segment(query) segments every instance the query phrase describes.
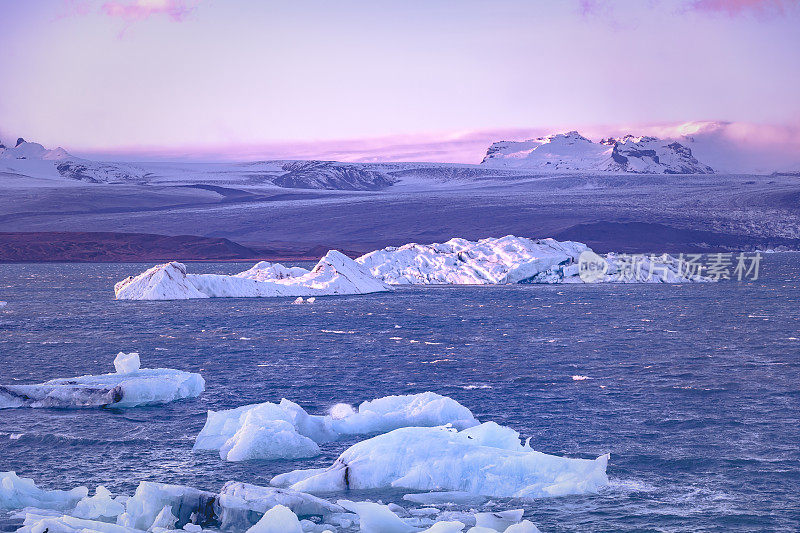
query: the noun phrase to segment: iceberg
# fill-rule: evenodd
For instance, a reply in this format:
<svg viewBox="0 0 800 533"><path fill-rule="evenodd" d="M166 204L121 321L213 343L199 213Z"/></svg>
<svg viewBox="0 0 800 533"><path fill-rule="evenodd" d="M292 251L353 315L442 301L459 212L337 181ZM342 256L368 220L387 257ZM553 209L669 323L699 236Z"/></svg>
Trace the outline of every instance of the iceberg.
<svg viewBox="0 0 800 533"><path fill-rule="evenodd" d="M331 492L352 489L382 489L394 487L425 491L460 491L491 497L535 498L595 492L608 483L606 469L609 456L603 455L593 460L565 458L537 452L522 444L513 430L490 422L460 431L447 427L420 428L414 427L401 428L357 443L342 453L332 466L324 469L297 470L274 477L270 484L310 493ZM512 443L508 437L513 431L517 441Z"/></svg>
<svg viewBox="0 0 800 533"><path fill-rule="evenodd" d="M559 242L553 239L530 239L510 235L500 238L489 238L476 241L454 238L444 243L436 243L427 245L412 243L397 247L389 247L360 256L356 261L366 267L375 277L393 285L421 284L456 285L476 285L517 283L559 264L577 262L580 253L588 249L586 245L570 241Z"/></svg>
<svg viewBox="0 0 800 533"><path fill-rule="evenodd" d="M185 266L177 262L171 262L154 267L136 276L132 276L114 285L116 298L120 300L172 300L219 297L312 297L324 295L347 295L389 291L391 287L374 277L362 266L338 251L330 250L311 271L296 267L289 268L264 262L259 263L249 270L233 275L199 274L188 274Z"/></svg>
<svg viewBox="0 0 800 533"><path fill-rule="evenodd" d="M318 444L333 441L345 435L362 435L378 433L409 426L434 426L449 424L462 429L474 426L479 423L467 408L450 398L429 392L419 394L390 396L362 403L356 410L345 404L337 404L328 415L310 415L300 406L286 399L277 404L269 402L242 406L231 410L209 411L206 422L194 445L194 450L219 450L221 458L230 461L239 461L253 459L292 459L317 456L319 452Z"/></svg>
<svg viewBox="0 0 800 533"><path fill-rule="evenodd" d="M390 285L490 285L524 283L590 283L613 282L636 283L676 283L710 281L706 277L683 273L681 263L677 258L668 255L652 256L633 256L611 253L603 257L596 254L585 244L571 241L557 241L553 239L531 239L508 235L500 238L489 238L473 241L457 238L445 242L425 245L412 243L397 247L389 247L369 253L355 259L377 278ZM587 257L603 263L603 275L594 277L580 276L581 260Z"/></svg>
<svg viewBox="0 0 800 533"><path fill-rule="evenodd" d="M199 396L204 390L206 384L200 374L171 369L139 369L139 353L120 353L114 361L116 372L107 374L55 379L40 384L22 385L0 385L0 409L21 407L44 408L128 407L162 404Z"/></svg>
<svg viewBox="0 0 800 533"><path fill-rule="evenodd" d="M81 486L68 491L58 490L44 490L39 488L32 479L18 477L14 471L0 472L0 509L18 509L28 507L34 507L42 509L65 509L72 508L78 502L88 496L88 488Z"/></svg>

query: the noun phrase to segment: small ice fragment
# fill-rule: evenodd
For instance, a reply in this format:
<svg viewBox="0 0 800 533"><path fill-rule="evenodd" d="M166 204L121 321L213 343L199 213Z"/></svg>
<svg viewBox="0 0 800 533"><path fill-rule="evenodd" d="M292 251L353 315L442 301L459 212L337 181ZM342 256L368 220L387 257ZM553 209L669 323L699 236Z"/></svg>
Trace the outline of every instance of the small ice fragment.
<svg viewBox="0 0 800 533"><path fill-rule="evenodd" d="M183 526L183 530L194 533L198 533L202 531L202 527L196 524L190 523L188 523Z"/></svg>
<svg viewBox="0 0 800 533"><path fill-rule="evenodd" d="M0 301L0 309L4 308L5 306L6 308L7 303L6 301Z"/></svg>
<svg viewBox="0 0 800 533"><path fill-rule="evenodd" d="M265 513L258 522L247 530L247 533L304 533L298 518L288 507L281 505L276 505Z"/></svg>
<svg viewBox="0 0 800 533"><path fill-rule="evenodd" d="M466 524L462 522L458 521L440 521L435 523L429 528L422 531L421 533L461 533Z"/></svg>
<svg viewBox="0 0 800 533"><path fill-rule="evenodd" d="M314 303L316 299L315 297L308 297L306 300L307 303Z"/></svg>
<svg viewBox="0 0 800 533"><path fill-rule="evenodd" d="M140 369L140 358L138 353L136 352L129 353L119 352L114 361L114 366L117 374L126 374L135 372Z"/></svg>
<svg viewBox="0 0 800 533"><path fill-rule="evenodd" d="M591 379L590 377L583 375L573 375L572 378L573 381L581 381Z"/></svg>
<svg viewBox="0 0 800 533"><path fill-rule="evenodd" d="M498 512L475 513L476 522L476 526L483 527L499 531L504 531L510 526L519 523L522 519L524 512L523 508L514 510Z"/></svg>
<svg viewBox="0 0 800 533"><path fill-rule="evenodd" d="M296 304L303 304L304 302L303 298L302 297L298 297L291 303Z"/></svg>
<svg viewBox="0 0 800 533"><path fill-rule="evenodd" d="M426 505L446 505L450 504L459 505L480 505L486 502L486 498L482 496L473 494L468 492L456 491L446 491L444 492L431 492L425 493L407 494L403 496L403 500Z"/></svg>
<svg viewBox="0 0 800 533"><path fill-rule="evenodd" d="M114 519L125 511L125 507L120 503L112 498L112 494L103 485L98 485L94 496L81 499L71 513L75 517L94 520L110 519Z"/></svg>
<svg viewBox="0 0 800 533"><path fill-rule="evenodd" d="M528 520L523 520L522 522L509 526L505 531L505 533L541 533L538 527Z"/></svg>
<svg viewBox="0 0 800 533"><path fill-rule="evenodd" d="M349 511L354 512L358 514L361 531L370 531L386 533L412 533L418 531L417 528L406 523L385 505L371 502L355 502L347 500L339 500L337 503Z"/></svg>
<svg viewBox="0 0 800 533"><path fill-rule="evenodd" d="M343 403L339 403L330 408L329 415L335 420L339 420L344 419L350 416L355 414L355 411L351 405Z"/></svg>

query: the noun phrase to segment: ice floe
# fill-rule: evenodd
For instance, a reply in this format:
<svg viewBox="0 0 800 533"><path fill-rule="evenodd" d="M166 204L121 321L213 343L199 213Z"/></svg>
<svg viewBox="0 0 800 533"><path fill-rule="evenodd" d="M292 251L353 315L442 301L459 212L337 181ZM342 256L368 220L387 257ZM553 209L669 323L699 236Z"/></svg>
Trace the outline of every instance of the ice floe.
<svg viewBox="0 0 800 533"><path fill-rule="evenodd" d="M129 277L115 285L116 298L122 300L172 300L217 297L302 297L326 295L339 295L362 294L392 290L389 286L375 278L362 266L338 251L330 250L311 271L296 267L289 268L262 262L247 271L234 275L200 274L188 274L185 266L175 261L154 267L136 276Z"/></svg>
<svg viewBox="0 0 800 533"><path fill-rule="evenodd" d="M186 486L144 481L139 484L133 496L121 495L115 497L102 486L97 487L95 495L88 498L86 487L79 487L70 491L41 491L31 481L18 478L12 473L0 474L3 498L9 493L8 486L23 487L17 491L28 496L0 500L6 509L25 509L14 516L25 518L18 533L136 533L140 532L163 533L170 531L229 531L237 533L350 533L358 531L370 533L453 533L465 531L475 533L535 533L539 531L534 524L524 518L523 509L493 510L462 510L444 511L431 507L406 508L397 504L340 499L335 502L294 490L259 486L233 481L227 482L218 493Z"/></svg>
<svg viewBox="0 0 800 533"><path fill-rule="evenodd" d="M125 407L160 404L199 396L204 390L206 384L200 374L165 368L147 369L140 368L138 353L119 353L114 362L116 373L54 379L40 384L22 385L0 385L0 408L32 407L37 408Z"/></svg>
<svg viewBox="0 0 800 533"><path fill-rule="evenodd" d="M565 458L541 453L521 444L517 432L490 422L460 431L446 427L405 427L359 442L342 453L332 466L322 469L298 470L275 476L271 484L311 493L333 492L350 489L378 489L395 487L424 491L460 491L492 497L508 497L531 498L595 492L609 482L606 473L608 455L603 455L593 460Z"/></svg>
<svg viewBox="0 0 800 533"><path fill-rule="evenodd" d="M300 406L286 399L277 404L269 402L242 406L231 410L209 411L206 423L197 438L194 446L194 450L219 450L221 458L231 461L254 459L291 459L316 456L319 452L318 444L335 440L344 435L368 435L410 426L433 426L449 424L462 429L477 425L477 421L468 409L454 400L431 392L417 394L392 396L364 402L355 410L347 404L336 404L327 415L310 415Z"/></svg>

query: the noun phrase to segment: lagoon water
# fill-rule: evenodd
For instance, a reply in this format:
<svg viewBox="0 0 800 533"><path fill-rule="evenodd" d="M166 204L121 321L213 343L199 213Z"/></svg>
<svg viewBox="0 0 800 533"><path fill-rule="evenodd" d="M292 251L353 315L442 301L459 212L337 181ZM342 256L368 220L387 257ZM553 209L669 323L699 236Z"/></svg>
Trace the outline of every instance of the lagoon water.
<svg viewBox="0 0 800 533"><path fill-rule="evenodd" d="M114 301L112 284L151 265L128 264L0 264L0 299L10 302L0 313L0 383L34 383L57 377L110 372L117 351L139 351L144 367L166 367L202 372L208 387L200 399L165 406L124 410L0 410L0 471L13 470L48 489L103 484L115 492L131 493L141 479L177 483L217 491L227 479L266 484L273 475L297 468L328 465L352 440L324 445L324 455L311 460L225 463L214 453L192 453L191 447L208 411L285 397L318 414L339 402L356 403L390 394L433 391L456 398L484 421L493 420L518 430L538 451L587 458L610 452L609 485L598 494L527 501L493 501L489 508L525 507L527 516L544 531L800 531L800 253L766 255L760 281L689 285L601 285L405 288L387 294L320 298L312 305L291 305L291 299L221 299L168 302ZM251 264L189 264L190 272L235 273ZM402 491L354 495L402 503ZM0 530L14 530L21 521L0 513Z"/></svg>

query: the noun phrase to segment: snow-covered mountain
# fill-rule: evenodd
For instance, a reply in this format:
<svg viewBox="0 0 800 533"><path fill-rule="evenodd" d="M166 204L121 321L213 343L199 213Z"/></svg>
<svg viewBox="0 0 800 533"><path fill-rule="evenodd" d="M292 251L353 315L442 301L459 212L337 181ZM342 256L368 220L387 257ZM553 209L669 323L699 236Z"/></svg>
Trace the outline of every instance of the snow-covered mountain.
<svg viewBox="0 0 800 533"><path fill-rule="evenodd" d="M48 150L40 144L25 141L23 138L18 138L13 147L7 146L0 142L0 159L21 159L48 160L57 161L69 159L76 159L60 147Z"/></svg>
<svg viewBox="0 0 800 533"><path fill-rule="evenodd" d="M562 134L556 134L524 141L503 141L492 144L481 164L489 167L549 171L591 171L645 173L650 174L705 174L714 173L714 169L698 161L693 155L691 149L677 142L659 139L655 137L636 137L629 135L619 138L609 138L594 142L575 131Z"/></svg>

